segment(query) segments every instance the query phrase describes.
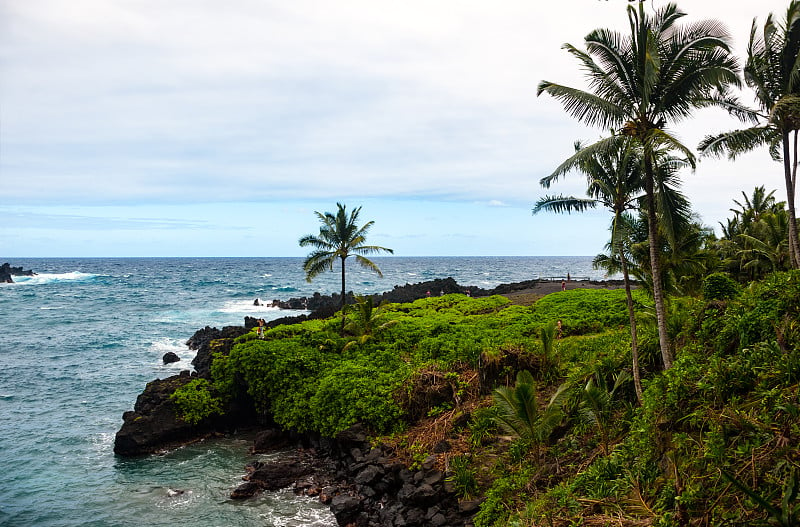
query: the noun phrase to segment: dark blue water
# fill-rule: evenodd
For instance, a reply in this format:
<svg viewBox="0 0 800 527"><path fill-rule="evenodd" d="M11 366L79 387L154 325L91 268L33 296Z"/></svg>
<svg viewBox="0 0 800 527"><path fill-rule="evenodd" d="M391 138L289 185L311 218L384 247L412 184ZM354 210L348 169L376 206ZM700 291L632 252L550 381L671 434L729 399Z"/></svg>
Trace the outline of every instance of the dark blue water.
<svg viewBox="0 0 800 527"><path fill-rule="evenodd" d="M244 503L229 501L229 492L241 482L249 444L246 438L213 440L178 449L166 455L135 459L117 458L112 451L114 434L121 424L121 414L130 408L147 382L190 368L193 353L183 344L197 329L206 326L241 325L246 315L269 319L296 313L252 305L255 298L271 300L339 291L339 273L327 273L310 284L304 280L301 258L100 258L96 259L14 259L9 263L39 272L36 277L17 277L16 284L0 284L0 468L0 525L13 526L220 526L235 525L290 526L336 525L325 506L287 491L269 493ZM347 289L360 293L378 293L399 285L452 276L461 284L488 287L542 276L563 275L603 277L601 272L591 270L591 257L375 258L385 275L382 279L354 265L349 268ZM165 352L174 350L183 360L165 367L160 360ZM174 496L170 489L186 491Z"/></svg>

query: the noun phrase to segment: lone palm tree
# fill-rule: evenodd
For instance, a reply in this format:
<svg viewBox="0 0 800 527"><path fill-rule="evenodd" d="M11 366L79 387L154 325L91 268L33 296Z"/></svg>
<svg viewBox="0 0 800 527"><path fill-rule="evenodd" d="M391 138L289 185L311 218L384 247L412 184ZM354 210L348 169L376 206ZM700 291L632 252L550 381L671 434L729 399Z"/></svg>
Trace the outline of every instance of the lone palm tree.
<svg viewBox="0 0 800 527"><path fill-rule="evenodd" d="M642 402L642 391L640 377L636 323L626 254L624 254L623 215L626 211L636 207L636 201L642 190L642 183L640 157L636 154L629 138L620 136L616 142L615 151L595 152L590 155L585 155L580 141L575 143L575 154L558 168L562 169L541 180L540 184L547 189L559 177L572 167L587 175L587 199L561 195L543 197L534 205L533 212L548 211L562 213L581 212L589 208L594 208L599 204L604 206L613 213L610 248L621 264L626 294L631 338L631 353L634 383L638 402Z"/></svg>
<svg viewBox="0 0 800 527"><path fill-rule="evenodd" d="M798 131L800 127L800 41L800 1L793 0L788 7L785 22L777 22L769 14L760 35L755 18L752 24L748 49L748 56L744 70L746 84L755 90L759 109L751 111L738 107L732 107L738 117L751 119L755 126L748 128L706 137L698 147L702 154L720 156L726 151L730 159L764 145L768 146L771 155L774 160L783 162L789 220L788 231L788 244L792 268L800 269L800 241L798 235L795 201L798 158Z"/></svg>
<svg viewBox="0 0 800 527"><path fill-rule="evenodd" d="M336 260L341 260L341 300L342 320L341 333L344 334L346 294L346 276L345 261L352 254L360 265L365 268L373 271L382 277L382 273L376 264L364 256L381 252L393 253L393 250L378 246L366 245L366 235L375 222L370 221L362 226L358 226L358 218L361 207L354 209L348 214L345 205L337 203L337 214L328 212L322 213L314 211L322 224L317 235L306 235L299 240L300 247L311 246L315 249L305 260L303 266L306 273L306 280L309 282L324 271L332 271Z"/></svg>
<svg viewBox="0 0 800 527"><path fill-rule="evenodd" d="M567 112L588 125L615 129L615 134L631 137L641 147L649 234L650 265L654 282L653 291L659 334L659 343L665 369L671 367L673 360L667 334L664 296L661 280L655 194L655 177L658 150L679 151L694 168L695 159L691 151L670 133L666 127L690 116L696 108L711 106L729 107L738 103L726 93L727 85L739 85L737 60L731 54L728 34L718 21L702 21L680 26L676 22L685 15L673 4L667 4L651 16L645 15L644 2L640 1L638 7L627 6L631 34L626 36L607 29L597 29L585 37L586 52L566 43L565 49L579 59L587 73L591 92L545 81L539 84L537 94L546 93L560 101ZM608 141L602 140L589 148L601 149L608 148Z"/></svg>

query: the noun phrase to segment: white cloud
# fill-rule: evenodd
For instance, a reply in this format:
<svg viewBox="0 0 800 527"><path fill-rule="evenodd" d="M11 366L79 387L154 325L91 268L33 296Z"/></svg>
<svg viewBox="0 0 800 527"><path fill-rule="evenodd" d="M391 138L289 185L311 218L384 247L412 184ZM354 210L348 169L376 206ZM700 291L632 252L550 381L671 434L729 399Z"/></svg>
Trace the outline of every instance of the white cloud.
<svg viewBox="0 0 800 527"><path fill-rule="evenodd" d="M536 86L542 78L583 87L580 65L560 47L566 41L580 46L583 36L596 27L627 28L626 2L589 0L565 3L512 0L491 4L477 0L407 1L350 0L345 2L236 0L231 2L131 0L31 0L23 2L0 0L0 142L0 202L13 205L235 202L239 201L308 199L333 201L350 196L422 199L500 204L527 209L542 193L537 182L571 152L573 139L593 139L603 134L574 122L553 99L535 96ZM709 159L685 179L687 192L704 215L724 213L741 189L753 186L768 172L780 170L760 157L746 164ZM742 52L752 17L785 11L785 0L768 0L755 5L718 0L690 0L678 3L693 18L719 16L727 23ZM732 128L737 123L717 114L681 124L676 131L692 146L707 132ZM558 191L581 192L581 181L567 181Z"/></svg>

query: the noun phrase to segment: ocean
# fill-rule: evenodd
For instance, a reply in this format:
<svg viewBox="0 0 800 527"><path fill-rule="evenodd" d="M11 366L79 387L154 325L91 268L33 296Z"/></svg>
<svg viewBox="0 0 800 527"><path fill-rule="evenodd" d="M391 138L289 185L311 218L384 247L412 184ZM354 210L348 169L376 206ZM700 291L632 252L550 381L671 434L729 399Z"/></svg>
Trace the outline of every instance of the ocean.
<svg viewBox="0 0 800 527"><path fill-rule="evenodd" d="M0 338L0 466L6 472L0 480L0 526L176 526L335 526L332 514L315 499L295 496L290 490L268 493L240 503L227 498L242 481L250 443L247 437L218 438L183 447L162 455L128 459L113 455L113 441L124 411L130 410L147 382L189 369L193 354L184 343L196 330L206 326L242 325L246 315L270 320L298 312L253 305L255 299L270 300L339 292L341 276L335 270L306 283L300 258L14 258L9 263L39 273L32 277L15 277L15 284L0 284L0 320L4 326ZM347 289L360 294L382 292L404 284L453 276L459 284L488 287L540 277L567 275L604 279L603 272L591 269L591 257L382 257L374 259L385 275L382 279L348 261ZM177 364L162 365L162 356L171 350L182 358Z"/></svg>

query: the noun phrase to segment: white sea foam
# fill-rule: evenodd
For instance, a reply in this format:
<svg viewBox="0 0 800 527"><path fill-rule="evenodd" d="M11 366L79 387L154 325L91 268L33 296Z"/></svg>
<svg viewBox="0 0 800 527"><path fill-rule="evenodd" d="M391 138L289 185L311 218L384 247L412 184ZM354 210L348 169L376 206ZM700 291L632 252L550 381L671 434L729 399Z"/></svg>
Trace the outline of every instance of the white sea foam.
<svg viewBox="0 0 800 527"><path fill-rule="evenodd" d="M254 300L233 300L225 302L223 306L218 311L225 313L229 313L255 315L262 315L266 313L275 313L281 309L276 306L272 306L271 301L267 301L259 299L261 305L254 305Z"/></svg>
<svg viewBox="0 0 800 527"><path fill-rule="evenodd" d="M152 354L153 360L158 362L158 369L183 370L192 368L191 361L197 353L187 347L184 340L172 338L163 338L150 344L149 350ZM181 359L176 362L167 364L163 364L162 357L168 352L173 352Z"/></svg>
<svg viewBox="0 0 800 527"><path fill-rule="evenodd" d="M42 273L32 276L13 276L14 284L9 285L40 285L60 282L77 281L79 282L91 280L100 275L76 271L64 273Z"/></svg>
<svg viewBox="0 0 800 527"><path fill-rule="evenodd" d="M171 351L180 355L180 353L190 351L188 347L185 344L183 340L174 338L162 338L150 344L150 350L159 353L165 353Z"/></svg>

